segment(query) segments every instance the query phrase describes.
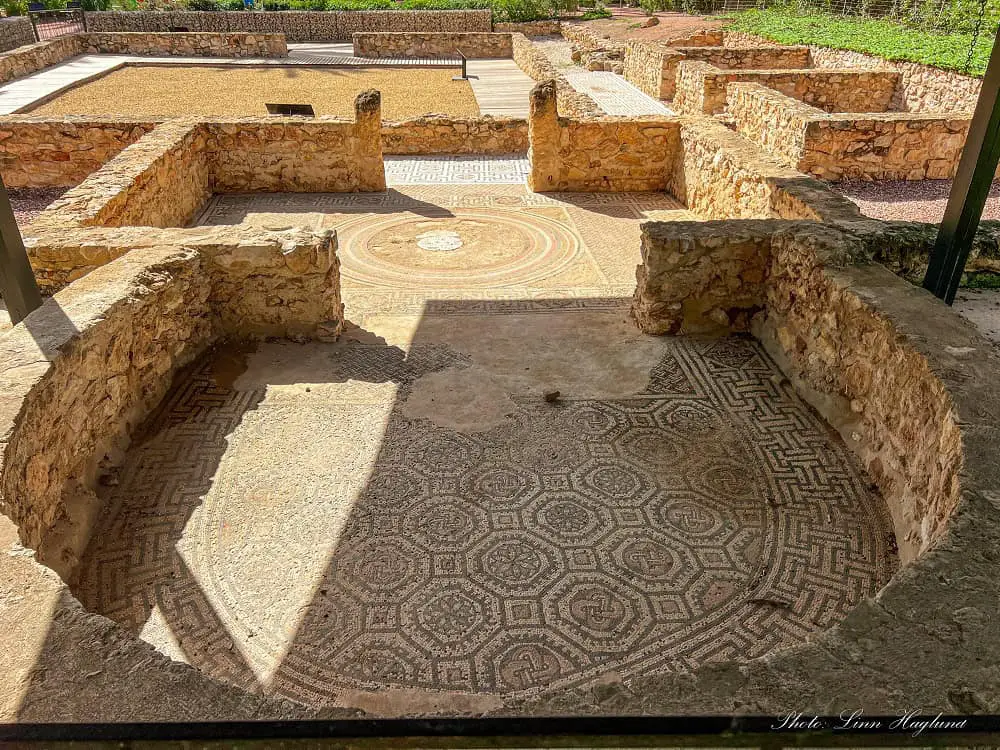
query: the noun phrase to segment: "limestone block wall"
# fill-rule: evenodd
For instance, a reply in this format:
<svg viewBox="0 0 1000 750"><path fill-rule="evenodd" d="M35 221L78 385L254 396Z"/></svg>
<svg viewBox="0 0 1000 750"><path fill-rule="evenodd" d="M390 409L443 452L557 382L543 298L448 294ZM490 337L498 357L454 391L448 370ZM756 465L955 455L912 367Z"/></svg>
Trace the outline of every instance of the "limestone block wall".
<svg viewBox="0 0 1000 750"><path fill-rule="evenodd" d="M520 33L528 37L537 36L558 35L561 30L561 22L556 19L552 20L543 20L528 22L502 22L493 24L493 31L498 32L515 32Z"/></svg>
<svg viewBox="0 0 1000 750"><path fill-rule="evenodd" d="M724 71L705 63L682 61L679 66L674 106L682 112L716 114L724 111L726 103L726 88L732 82L756 82L828 112L884 112L890 107L898 81L898 73L893 71L834 69L812 69L792 71L778 70L744 70Z"/></svg>
<svg viewBox="0 0 1000 750"><path fill-rule="evenodd" d="M865 264L872 246L892 241L893 226L874 222L826 225L796 222L754 221L719 225L646 223L643 227L642 259L632 313L642 329L653 334L753 329L810 402L844 434L890 505L902 562L911 562L941 537L957 504L963 460L961 434L953 400L926 355L935 348L927 342L928 325L921 325L921 308L926 316L934 305L926 294L877 265Z"/></svg>
<svg viewBox="0 0 1000 750"><path fill-rule="evenodd" d="M558 108L560 115L567 117L593 117L602 115L603 111L592 98L576 90L542 52L523 34L514 33L512 37L512 57L519 68L535 81L554 81L558 92Z"/></svg>
<svg viewBox="0 0 1000 750"><path fill-rule="evenodd" d="M0 55L0 84L30 74L61 62L71 57L82 54L84 50L83 41L81 35L67 35L58 38L24 46Z"/></svg>
<svg viewBox="0 0 1000 750"><path fill-rule="evenodd" d="M710 117L680 118L680 147L676 153L674 165L667 170L666 190L697 214L707 219L763 219L767 218L806 219L821 221L855 220L861 217L856 205L832 191L822 183L778 162L762 153L758 147Z"/></svg>
<svg viewBox="0 0 1000 750"><path fill-rule="evenodd" d="M863 53L813 45L809 47L811 64L818 68L886 69L899 73L899 83L892 104L892 110L915 112L934 112L973 111L982 83L980 79L916 63L901 61L891 61ZM725 44L735 46L775 43L761 37L740 32L725 32Z"/></svg>
<svg viewBox="0 0 1000 750"><path fill-rule="evenodd" d="M369 91L359 95L356 101L354 122L327 118L304 120L297 118L276 118L263 121L251 119L236 119L211 123L206 126L207 149L210 166L212 192L363 192L385 190L385 184L381 132L381 106L379 92Z"/></svg>
<svg viewBox="0 0 1000 750"><path fill-rule="evenodd" d="M774 230L778 221L724 221L725 232L718 226L710 235L694 222L649 222L642 226L642 263L637 270L637 284L632 307L633 319L644 332L657 335L670 334L698 335L748 331L753 317L763 309L764 286L769 264L768 229Z"/></svg>
<svg viewBox="0 0 1000 750"><path fill-rule="evenodd" d="M399 57L454 58L460 52L469 58L512 58L511 34L506 33L460 32L378 32L365 33L356 33L352 35L354 55L361 57Z"/></svg>
<svg viewBox="0 0 1000 750"><path fill-rule="evenodd" d="M163 227L183 225L210 195L209 172L204 154L206 139L202 127L196 123L180 120L167 122L126 148L81 184L66 193L36 219L32 230L54 231L77 226L142 226Z"/></svg>
<svg viewBox="0 0 1000 750"><path fill-rule="evenodd" d="M95 32L167 32L172 27L183 27L193 32L205 31L214 32L273 33L284 34L290 42L350 41L354 32L492 32L492 12L488 9L473 10L421 11L290 11L258 13L229 12L177 11L149 13L121 12L91 12L86 14L88 30Z"/></svg>
<svg viewBox="0 0 1000 750"><path fill-rule="evenodd" d="M107 54L197 56L220 57L249 57L270 58L287 57L288 51L283 34L197 32L185 33L119 32L115 33L91 33L83 35L84 52Z"/></svg>
<svg viewBox="0 0 1000 750"><path fill-rule="evenodd" d="M0 51L8 51L24 45L29 45L35 42L34 32L29 18L23 16L0 19Z"/></svg>
<svg viewBox="0 0 1000 750"><path fill-rule="evenodd" d="M70 187L79 183L126 147L136 141L155 127L155 123L139 120L119 119L103 121L81 116L51 117L15 115L11 116L0 116L0 174L8 187Z"/></svg>
<svg viewBox="0 0 1000 750"><path fill-rule="evenodd" d="M947 179L955 175L972 115L964 116L917 113L828 114L755 84L730 84L727 111L733 119L739 132L787 165L825 180L860 179Z"/></svg>
<svg viewBox="0 0 1000 750"><path fill-rule="evenodd" d="M680 143L679 137L680 127L676 120L664 118L615 118L609 117L581 120L560 117L557 111L555 82L549 81L535 87L530 94L529 136L531 169L529 179L529 187L536 192L563 191L650 191L663 190L669 182L669 172L676 162Z"/></svg>
<svg viewBox="0 0 1000 750"><path fill-rule="evenodd" d="M383 154L522 154L528 152L528 124L526 119L487 116L472 118L456 118L435 115L396 122L383 122L381 130Z"/></svg>
<svg viewBox="0 0 1000 750"><path fill-rule="evenodd" d="M234 242L192 237L187 230L167 230L173 237L161 233L161 246L132 249L61 291L0 340L0 381L5 396L0 402L0 447L4 450L0 474L0 507L18 524L22 543L38 551L39 558L69 580L89 537L92 521L102 509L96 491L100 475L122 457L134 431L168 390L173 373L221 335L336 337L343 324L335 240L331 233L301 236L289 243L276 242L263 233L252 241Z"/></svg>
<svg viewBox="0 0 1000 750"><path fill-rule="evenodd" d="M665 45L645 42L632 41L627 44L624 52L623 77L649 95L659 99L672 99L675 93L677 64L685 57L681 53Z"/></svg>

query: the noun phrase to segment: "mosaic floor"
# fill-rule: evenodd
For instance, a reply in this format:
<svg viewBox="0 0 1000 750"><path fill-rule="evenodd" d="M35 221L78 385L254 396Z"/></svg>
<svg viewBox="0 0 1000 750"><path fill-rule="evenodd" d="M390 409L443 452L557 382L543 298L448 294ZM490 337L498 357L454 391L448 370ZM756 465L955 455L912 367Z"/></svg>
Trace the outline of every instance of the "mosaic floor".
<svg viewBox="0 0 1000 750"><path fill-rule="evenodd" d="M366 196L316 195L223 196L206 207L202 223L337 226L349 330L337 344L275 342L212 351L183 374L105 488L107 503L75 591L85 606L109 616L164 652L233 684L319 706L357 706L381 715L492 710L504 700L635 676L683 670L715 660L748 659L803 640L835 623L888 580L896 564L885 508L842 443L798 397L755 341L743 338L712 340L643 336L627 317L641 219L687 215L662 195L531 195L518 185L471 187L412 186Z"/></svg>

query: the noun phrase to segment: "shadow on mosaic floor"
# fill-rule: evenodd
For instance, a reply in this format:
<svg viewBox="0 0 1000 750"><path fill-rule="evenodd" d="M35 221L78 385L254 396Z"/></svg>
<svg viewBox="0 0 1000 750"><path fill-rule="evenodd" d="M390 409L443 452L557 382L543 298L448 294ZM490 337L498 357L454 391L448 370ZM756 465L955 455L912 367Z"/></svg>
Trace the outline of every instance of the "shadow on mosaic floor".
<svg viewBox="0 0 1000 750"><path fill-rule="evenodd" d="M625 318L626 309L588 309L582 300L429 304L405 350L358 329L337 344L262 343L255 352L219 348L181 377L107 491L108 506L74 590L88 609L107 615L164 652L230 684L318 706L355 703L359 694L387 690L516 697L605 681L609 673L629 677L691 668L713 660L746 659L800 641L840 620L853 605L885 584L894 568L888 515L845 447L797 397L755 341L744 338L705 340L642 337ZM403 701L384 710L403 713L416 703ZM552 402L541 395L555 385L562 393Z"/></svg>

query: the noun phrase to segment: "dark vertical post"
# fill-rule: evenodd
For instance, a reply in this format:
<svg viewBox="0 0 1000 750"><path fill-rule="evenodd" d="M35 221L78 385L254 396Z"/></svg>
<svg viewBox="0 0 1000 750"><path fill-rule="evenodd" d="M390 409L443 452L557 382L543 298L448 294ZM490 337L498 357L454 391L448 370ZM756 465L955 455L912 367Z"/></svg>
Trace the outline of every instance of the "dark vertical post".
<svg viewBox="0 0 1000 750"><path fill-rule="evenodd" d="M29 19L32 25L33 32L36 42L41 41L37 24L37 19L33 13L29 12Z"/></svg>
<svg viewBox="0 0 1000 750"><path fill-rule="evenodd" d="M23 242L13 214L13 210L5 186L0 178L0 295L6 304L12 321L15 325L25 318L28 314L42 304L41 298L35 277L31 268Z"/></svg>
<svg viewBox="0 0 1000 750"><path fill-rule="evenodd" d="M970 126L944 216L930 260L923 286L948 304L952 304L964 270L1000 158L1000 45L995 41L976 108Z"/></svg>

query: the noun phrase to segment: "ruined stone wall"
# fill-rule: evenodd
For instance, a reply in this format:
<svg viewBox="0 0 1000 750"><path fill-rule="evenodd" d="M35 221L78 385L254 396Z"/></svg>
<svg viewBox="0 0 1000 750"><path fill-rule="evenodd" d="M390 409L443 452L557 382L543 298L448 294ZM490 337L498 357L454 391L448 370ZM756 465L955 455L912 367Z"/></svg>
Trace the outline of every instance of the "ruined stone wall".
<svg viewBox="0 0 1000 750"><path fill-rule="evenodd" d="M81 35L68 35L24 46L0 55L0 84L33 73L83 53L83 41Z"/></svg>
<svg viewBox="0 0 1000 750"><path fill-rule="evenodd" d="M468 58L508 58L512 57L511 34L507 33L451 32L447 33L427 32L391 32L387 33L356 33L352 36L354 55L361 57L399 57L456 58L459 51Z"/></svg>
<svg viewBox="0 0 1000 750"><path fill-rule="evenodd" d="M206 126L212 192L360 192L385 190L385 180L382 153L380 95L370 90L358 95L355 122L323 117L310 120L298 118L275 118L264 122L247 118L213 122Z"/></svg>
<svg viewBox="0 0 1000 750"><path fill-rule="evenodd" d="M105 121L82 116L53 117L0 116L0 174L8 187L70 187L79 183L128 146L153 129L155 123L140 120L120 119Z"/></svg>
<svg viewBox="0 0 1000 750"><path fill-rule="evenodd" d="M278 58L287 56L287 47L284 36L280 34L196 32L188 33L167 33L130 32L126 33L91 33L83 35L84 52L106 54L230 57Z"/></svg>
<svg viewBox="0 0 1000 750"><path fill-rule="evenodd" d="M755 84L740 83L729 85L727 111L733 119L739 132L787 165L825 180L860 179L947 179L955 175L970 122L969 118L934 114L888 113L830 115L774 91Z"/></svg>
<svg viewBox="0 0 1000 750"><path fill-rule="evenodd" d="M520 33L528 37L539 36L558 35L561 30L561 22L558 20L539 20L541 21L523 22L508 22L494 23L493 28L494 32L513 32Z"/></svg>
<svg viewBox="0 0 1000 750"><path fill-rule="evenodd" d="M554 81L558 92L558 110L561 115L567 117L590 117L603 115L603 111L592 98L576 90L542 52L525 35L514 33L512 37L512 57L519 68L535 81Z"/></svg>
<svg viewBox="0 0 1000 750"><path fill-rule="evenodd" d="M90 12L86 14L88 29L93 32L167 32L172 27L182 27L192 31L263 33L284 34L289 42L349 41L354 32L492 32L492 12L488 9L474 10L436 11L289 11L258 13L185 11L155 12Z"/></svg>
<svg viewBox="0 0 1000 750"><path fill-rule="evenodd" d="M777 221L727 221L723 232L720 227L707 227L699 222L651 222L642 226L642 262L637 271L637 284L632 307L632 317L643 332L658 335L726 334L732 331L748 331L753 318L762 308L769 258L769 231L777 227Z"/></svg>
<svg viewBox="0 0 1000 750"><path fill-rule="evenodd" d="M744 70L724 71L708 64L682 61L679 68L674 106L682 112L717 114L725 110L727 85L734 82L756 82L828 112L884 112L889 109L898 83L898 74L890 71L836 69L832 70L815 69L799 71L767 70L753 71Z"/></svg>
<svg viewBox="0 0 1000 750"><path fill-rule="evenodd" d="M501 117L454 118L446 116L433 115L399 122L386 121L381 127L383 154L522 154L528 152L528 124L526 119Z"/></svg>
<svg viewBox="0 0 1000 750"><path fill-rule="evenodd" d="M882 301L902 294L931 306L927 297L878 266L865 264L872 245L892 242L893 226L874 222L826 225L769 221L727 221L715 226L698 223L648 223L643 226L642 258L632 312L640 328L651 334L678 334L753 330L811 403L835 426L860 458L890 506L902 561L912 561L940 536L957 504L963 453L953 401L925 358L896 326L923 339L918 315L896 322L881 313Z"/></svg>
<svg viewBox="0 0 1000 750"><path fill-rule="evenodd" d="M0 341L0 380L5 398L0 401L0 446L3 452L0 488L3 509L19 526L22 542L38 551L40 559L68 579L89 538L92 521L102 509L95 490L101 474L121 459L134 431L168 390L173 372L194 358L218 335L336 337L344 324L335 239L331 233L305 234L278 243L263 231L252 241L210 239L187 230L160 230L160 246L132 249L63 290Z"/></svg>
<svg viewBox="0 0 1000 750"><path fill-rule="evenodd" d="M679 125L676 120L661 118L621 118L607 117L582 120L560 117L557 111L555 83L551 81L535 86L530 95L529 133L531 170L528 185L535 192L564 191L663 191L669 180L668 172L676 162L679 145Z"/></svg>
<svg viewBox="0 0 1000 750"><path fill-rule="evenodd" d="M682 54L664 45L645 42L632 41L627 44L625 49L622 76L650 96L660 99L673 99L676 83L676 66L684 58Z"/></svg>
<svg viewBox="0 0 1000 750"><path fill-rule="evenodd" d="M852 202L833 192L822 183L766 156L752 143L709 117L681 118L680 148L676 153L676 163L667 170L668 179L666 189L692 211L707 219L759 219L766 218L807 219L823 221L860 219L860 213Z"/></svg>
<svg viewBox="0 0 1000 750"><path fill-rule="evenodd" d="M770 155L777 157L780 162L798 169L805 147L805 135L811 121L825 115L822 111L759 84L751 83L731 83L727 89L727 113L735 123L737 132L759 146Z"/></svg>
<svg viewBox="0 0 1000 750"><path fill-rule="evenodd" d="M18 524L22 544L36 550L40 559L64 576L71 574L88 540L92 523L102 509L96 491L104 457L121 457L132 432L166 393L173 373L200 353L215 335L212 321L205 313L211 285L194 252L163 248L132 252L56 296L29 317L29 326L17 326L0 340L4 409L2 427L3 466L0 481L3 511ZM30 331L45 331L45 336L32 336ZM16 403L21 412L8 407Z"/></svg>
<svg viewBox="0 0 1000 750"><path fill-rule="evenodd" d="M50 231L82 226L140 226L163 227L183 225L209 196L209 173L204 156L205 137L201 125L176 119L165 123L127 147L82 183L65 194L37 217L32 226L33 230Z"/></svg>
<svg viewBox="0 0 1000 750"><path fill-rule="evenodd" d="M918 63L902 61L892 61L864 53L810 45L810 63L817 68L882 69L895 71L899 76L899 84L891 105L893 110L915 112L936 112L973 111L983 82L976 78ZM761 37L740 32L725 32L725 44L735 46L776 43Z"/></svg>
<svg viewBox="0 0 1000 750"><path fill-rule="evenodd" d="M35 40L32 24L29 18L24 16L0 19L0 51L12 50L20 46L33 44Z"/></svg>

